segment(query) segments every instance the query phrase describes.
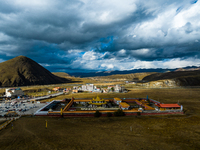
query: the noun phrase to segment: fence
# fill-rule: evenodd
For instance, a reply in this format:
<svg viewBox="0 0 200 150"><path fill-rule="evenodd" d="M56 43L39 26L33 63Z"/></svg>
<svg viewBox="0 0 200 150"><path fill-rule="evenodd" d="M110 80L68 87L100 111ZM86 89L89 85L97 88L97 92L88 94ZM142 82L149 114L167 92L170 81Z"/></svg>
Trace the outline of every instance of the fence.
<svg viewBox="0 0 200 150"><path fill-rule="evenodd" d="M13 121L20 118L21 117L16 117L18 118L14 118L12 119L7 121L1 125L0 126L0 131L3 129Z"/></svg>

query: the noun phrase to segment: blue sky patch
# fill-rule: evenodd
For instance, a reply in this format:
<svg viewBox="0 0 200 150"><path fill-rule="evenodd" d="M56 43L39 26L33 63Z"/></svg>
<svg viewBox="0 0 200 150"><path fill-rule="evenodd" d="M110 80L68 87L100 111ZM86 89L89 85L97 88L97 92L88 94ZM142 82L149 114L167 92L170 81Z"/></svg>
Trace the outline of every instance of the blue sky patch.
<svg viewBox="0 0 200 150"><path fill-rule="evenodd" d="M190 3L193 4L197 3L199 1L197 0L191 0Z"/></svg>

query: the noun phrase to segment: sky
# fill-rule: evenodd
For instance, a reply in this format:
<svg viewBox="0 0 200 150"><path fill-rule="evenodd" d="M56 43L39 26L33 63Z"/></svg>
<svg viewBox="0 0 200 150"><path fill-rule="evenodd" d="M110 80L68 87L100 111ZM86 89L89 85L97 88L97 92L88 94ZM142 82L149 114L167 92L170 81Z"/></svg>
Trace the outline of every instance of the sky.
<svg viewBox="0 0 200 150"><path fill-rule="evenodd" d="M0 0L0 63L20 55L27 56L52 72L80 72L120 70L124 70L158 68L177 68L189 66L200 66L200 1L196 0L123 0L43 0L34 0L30 1L24 0Z"/></svg>

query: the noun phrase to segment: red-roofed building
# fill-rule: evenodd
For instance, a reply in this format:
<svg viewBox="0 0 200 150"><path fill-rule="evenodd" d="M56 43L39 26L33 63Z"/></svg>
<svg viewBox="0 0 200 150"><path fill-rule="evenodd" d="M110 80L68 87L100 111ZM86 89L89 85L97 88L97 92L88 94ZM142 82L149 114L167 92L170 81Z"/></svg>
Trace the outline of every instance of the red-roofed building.
<svg viewBox="0 0 200 150"><path fill-rule="evenodd" d="M53 87L53 91L58 91L62 88L59 87L55 87L54 89Z"/></svg>
<svg viewBox="0 0 200 150"><path fill-rule="evenodd" d="M177 109L181 109L181 106L177 104L159 104L155 105L158 106L160 110L170 110Z"/></svg>

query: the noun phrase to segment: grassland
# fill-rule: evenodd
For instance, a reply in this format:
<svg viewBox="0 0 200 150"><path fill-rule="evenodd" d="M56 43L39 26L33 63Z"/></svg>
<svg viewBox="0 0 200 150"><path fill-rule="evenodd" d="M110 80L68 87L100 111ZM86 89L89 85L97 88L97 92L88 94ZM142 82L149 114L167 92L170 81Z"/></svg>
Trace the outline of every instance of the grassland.
<svg viewBox="0 0 200 150"><path fill-rule="evenodd" d="M124 74L119 74L107 76L92 77L90 78L94 78L102 80L102 79L106 80L117 79L115 80L120 79L118 80L122 79L127 80L131 80L136 79L137 80L141 80L145 77L149 75L156 73L154 72L147 72L145 73L138 73Z"/></svg>
<svg viewBox="0 0 200 150"><path fill-rule="evenodd" d="M161 150L170 149L200 149L200 107L200 88L192 88L190 89L137 89L133 90L128 93L118 94L100 94L99 97L146 97L147 94L151 98L156 99L164 103L179 103L184 106L185 111L185 115L159 116L120 117L102 118L61 118L39 117L24 117L14 122L14 130L11 132L11 125L7 126L4 130L0 131L0 149L10 150L11 149L27 149L36 150L44 149L48 150L71 149L124 149L163 149ZM94 97L96 94L87 94L73 94L74 97ZM48 128L45 130L45 120L48 120ZM73 95L67 95L63 97L70 97ZM56 99L64 98L61 96ZM132 127L132 131L130 131L130 127Z"/></svg>

